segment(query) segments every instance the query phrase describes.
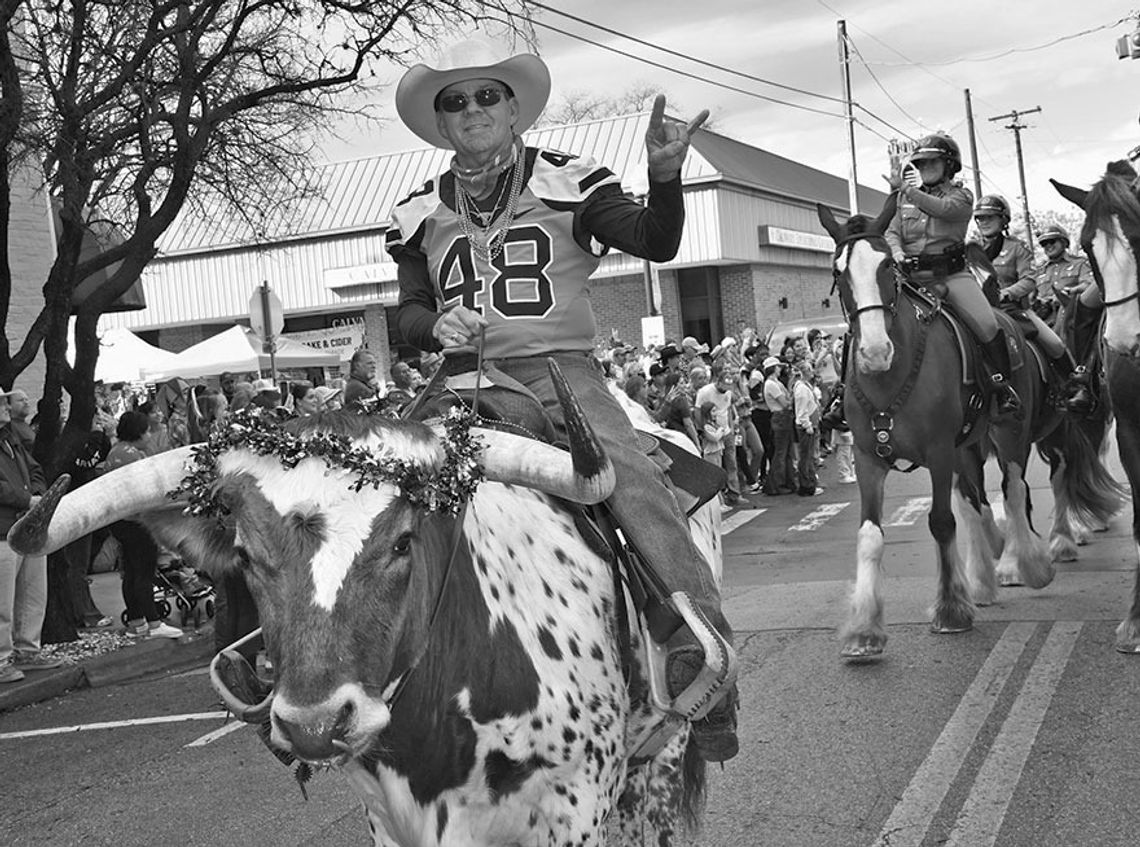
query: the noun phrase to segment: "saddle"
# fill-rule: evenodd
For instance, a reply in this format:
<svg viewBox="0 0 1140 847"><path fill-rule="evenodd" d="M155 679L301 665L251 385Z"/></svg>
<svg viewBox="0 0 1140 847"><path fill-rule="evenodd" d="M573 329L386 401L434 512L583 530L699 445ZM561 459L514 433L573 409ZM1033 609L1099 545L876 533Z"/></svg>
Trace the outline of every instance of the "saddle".
<svg viewBox="0 0 1140 847"><path fill-rule="evenodd" d="M735 678L735 662L726 656L711 624L686 592L671 591L627 537L613 511L604 503L586 507L573 506L576 525L595 552L612 562L617 595L627 591L639 619L636 632L644 648L646 696L656 718L646 721L630 748L633 762L653 757L687 722L705 717L719 692ZM476 356L448 356L423 392L401 412L401 417L424 421L444 415L456 405L478 414L482 426L509 430L559 446L554 425L540 401L529 389L487 361L480 368ZM718 494L725 484L725 471L672 443L637 430L640 448L664 470L667 482L688 518ZM688 627L705 652L706 664L693 682L676 697L670 696L666 679L667 642L681 627ZM619 646L627 685L631 685L634 628L623 602L617 605Z"/></svg>

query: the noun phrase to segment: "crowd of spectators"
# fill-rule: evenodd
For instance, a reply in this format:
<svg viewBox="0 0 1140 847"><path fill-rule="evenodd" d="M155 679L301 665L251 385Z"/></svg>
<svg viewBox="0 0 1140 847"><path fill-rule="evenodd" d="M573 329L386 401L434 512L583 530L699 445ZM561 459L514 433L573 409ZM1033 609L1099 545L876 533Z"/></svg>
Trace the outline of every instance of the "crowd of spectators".
<svg viewBox="0 0 1140 847"><path fill-rule="evenodd" d="M815 328L803 336L788 338L779 351L773 351L748 328L738 338L726 337L713 347L691 336L640 351L615 339L597 354L614 386L646 409L655 422L688 436L706 460L722 467L728 479L722 495L725 506L736 506L746 494L818 496L824 490L818 481L818 468L833 452L837 457L840 483L855 482L851 437L842 416L842 340Z"/></svg>

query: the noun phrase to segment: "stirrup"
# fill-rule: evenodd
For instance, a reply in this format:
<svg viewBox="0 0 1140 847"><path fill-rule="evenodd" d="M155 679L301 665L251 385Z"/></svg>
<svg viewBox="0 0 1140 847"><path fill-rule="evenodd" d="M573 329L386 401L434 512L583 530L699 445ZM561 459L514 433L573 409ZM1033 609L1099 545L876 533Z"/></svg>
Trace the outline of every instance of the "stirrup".
<svg viewBox="0 0 1140 847"><path fill-rule="evenodd" d="M676 697L670 697L666 676L668 647L653 640L644 624L641 633L646 652L646 667L648 679L648 699L654 715L631 745L630 759L641 760L655 756L686 723L705 717L737 679L737 658L734 650L694 603L688 593L679 591L671 594L668 603L694 635L705 656L705 664L692 683Z"/></svg>

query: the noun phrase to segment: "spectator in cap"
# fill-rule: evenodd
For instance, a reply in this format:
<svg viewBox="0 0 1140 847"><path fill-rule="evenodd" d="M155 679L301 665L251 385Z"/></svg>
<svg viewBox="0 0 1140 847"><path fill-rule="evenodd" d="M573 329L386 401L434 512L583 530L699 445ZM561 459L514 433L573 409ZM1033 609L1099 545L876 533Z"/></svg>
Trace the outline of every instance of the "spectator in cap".
<svg viewBox="0 0 1140 847"><path fill-rule="evenodd" d="M681 347L682 362L681 367L683 372L690 372L693 366L700 364L711 365L712 361L708 344L700 343L692 336L687 336L682 340Z"/></svg>
<svg viewBox="0 0 1140 847"><path fill-rule="evenodd" d="M252 383L253 396L249 404L268 410L274 410L281 404L281 394L279 388L271 378L259 378Z"/></svg>
<svg viewBox="0 0 1140 847"><path fill-rule="evenodd" d="M665 427L686 434L697 447L701 449L701 443L694 417L692 401L681 373L675 370L664 371L664 395L654 418Z"/></svg>

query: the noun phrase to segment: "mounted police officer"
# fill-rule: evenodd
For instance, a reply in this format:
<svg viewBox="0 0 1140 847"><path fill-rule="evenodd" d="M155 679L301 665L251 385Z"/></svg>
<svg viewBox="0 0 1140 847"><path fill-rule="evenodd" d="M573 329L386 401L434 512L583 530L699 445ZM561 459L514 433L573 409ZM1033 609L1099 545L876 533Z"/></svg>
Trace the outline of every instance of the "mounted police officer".
<svg viewBox="0 0 1140 847"><path fill-rule="evenodd" d="M965 239L973 209L972 193L954 178L962 166L960 148L950 136L938 133L921 138L916 144L907 167L917 172L919 185L904 183L902 165L896 161L888 178L891 188L899 193L898 209L885 234L896 260L917 284L944 283L948 300L979 341L997 398L998 414L1015 413L1022 405L1008 378L1011 370L1009 351L993 310L974 277L966 268Z"/></svg>
<svg viewBox="0 0 1140 847"><path fill-rule="evenodd" d="M1070 237L1063 227L1053 224L1044 228L1036 240L1045 252L1046 262L1037 269L1036 286L1038 302L1047 304L1055 314L1058 306L1078 297L1084 305L1094 309L1102 307L1103 302L1086 258L1069 253Z"/></svg>
<svg viewBox="0 0 1140 847"><path fill-rule="evenodd" d="M1062 340L1032 309L1037 293L1037 281L1033 267L1033 253L1025 243L1008 232L1011 217L1009 203L1000 195L985 195L974 206L974 218L979 234L978 242L993 265L997 280L999 301L1002 306L1014 308L1016 316L1025 323L1028 337L1034 338L1048 357L1065 390L1065 406L1071 411L1083 414L1091 409L1091 399L1087 386L1087 375L1084 368L1078 368Z"/></svg>

